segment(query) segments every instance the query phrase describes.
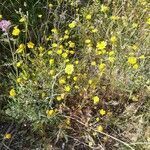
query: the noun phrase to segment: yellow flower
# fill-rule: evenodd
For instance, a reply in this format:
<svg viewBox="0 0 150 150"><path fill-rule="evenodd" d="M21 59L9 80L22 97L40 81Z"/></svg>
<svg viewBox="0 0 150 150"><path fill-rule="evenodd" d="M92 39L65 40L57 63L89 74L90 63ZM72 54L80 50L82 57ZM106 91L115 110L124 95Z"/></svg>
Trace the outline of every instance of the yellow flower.
<svg viewBox="0 0 150 150"><path fill-rule="evenodd" d="M133 67L133 69L138 69L139 67L139 65L138 64L134 64Z"/></svg>
<svg viewBox="0 0 150 150"><path fill-rule="evenodd" d="M17 62L16 66L19 67L22 65L23 61L18 61L20 62Z"/></svg>
<svg viewBox="0 0 150 150"><path fill-rule="evenodd" d="M49 75L54 75L55 73L55 71L54 70L50 70L49 73Z"/></svg>
<svg viewBox="0 0 150 150"><path fill-rule="evenodd" d="M132 65L136 64L137 60L136 57L129 57L128 59L128 63Z"/></svg>
<svg viewBox="0 0 150 150"><path fill-rule="evenodd" d="M70 37L68 35L63 35L65 36L62 38L67 39Z"/></svg>
<svg viewBox="0 0 150 150"><path fill-rule="evenodd" d="M94 96L93 99L94 104L98 104L100 100L98 96Z"/></svg>
<svg viewBox="0 0 150 150"><path fill-rule="evenodd" d="M16 91L13 89L11 89L9 93L11 97L15 97L16 95Z"/></svg>
<svg viewBox="0 0 150 150"><path fill-rule="evenodd" d="M73 77L73 80L76 81L77 81L77 77Z"/></svg>
<svg viewBox="0 0 150 150"><path fill-rule="evenodd" d="M99 122L100 120L100 118L98 117L96 117L96 121Z"/></svg>
<svg viewBox="0 0 150 150"><path fill-rule="evenodd" d="M116 43L117 39L116 36L112 36L110 39L110 40L113 44Z"/></svg>
<svg viewBox="0 0 150 150"><path fill-rule="evenodd" d="M58 34L58 30L55 28L54 27L51 31L56 34Z"/></svg>
<svg viewBox="0 0 150 150"><path fill-rule="evenodd" d="M76 47L75 46L75 43L71 41L67 42L69 43L69 47L72 48Z"/></svg>
<svg viewBox="0 0 150 150"><path fill-rule="evenodd" d="M40 52L44 51L45 48L41 46L39 46L38 49Z"/></svg>
<svg viewBox="0 0 150 150"><path fill-rule="evenodd" d="M22 78L17 78L16 82L17 80L17 83L20 83L22 80Z"/></svg>
<svg viewBox="0 0 150 150"><path fill-rule="evenodd" d="M22 53L23 52L25 48L25 44L20 44L17 50L17 53Z"/></svg>
<svg viewBox="0 0 150 150"><path fill-rule="evenodd" d="M15 26L12 32L12 35L17 36L20 34L20 29L16 26Z"/></svg>
<svg viewBox="0 0 150 150"><path fill-rule="evenodd" d="M12 135L10 133L6 133L4 136L4 139L11 139Z"/></svg>
<svg viewBox="0 0 150 150"><path fill-rule="evenodd" d="M72 50L68 52L71 54L74 54L76 52Z"/></svg>
<svg viewBox="0 0 150 150"><path fill-rule="evenodd" d="M60 80L59 78L59 84L65 84L66 82L65 78L61 78Z"/></svg>
<svg viewBox="0 0 150 150"><path fill-rule="evenodd" d="M54 63L54 59L50 59L49 62L50 65L53 65Z"/></svg>
<svg viewBox="0 0 150 150"><path fill-rule="evenodd" d="M150 25L150 18L148 18L146 23Z"/></svg>
<svg viewBox="0 0 150 150"><path fill-rule="evenodd" d="M74 28L75 28L76 24L76 22L74 21L72 22L68 25L70 29L71 27L71 29Z"/></svg>
<svg viewBox="0 0 150 150"><path fill-rule="evenodd" d="M88 39L86 40L85 41L86 45L87 44L91 43L91 41L92 40Z"/></svg>
<svg viewBox="0 0 150 150"><path fill-rule="evenodd" d="M106 13L109 9L110 8L102 4L101 7L100 11L105 13L105 11Z"/></svg>
<svg viewBox="0 0 150 150"><path fill-rule="evenodd" d="M89 80L88 83L91 84L92 84L92 80Z"/></svg>
<svg viewBox="0 0 150 150"><path fill-rule="evenodd" d="M48 55L50 55L54 52L50 50L49 50L48 53Z"/></svg>
<svg viewBox="0 0 150 150"><path fill-rule="evenodd" d="M65 86L65 91L68 92L71 90L70 86L68 85L69 86Z"/></svg>
<svg viewBox="0 0 150 150"><path fill-rule="evenodd" d="M115 59L114 57L108 57L108 60L112 63L114 63Z"/></svg>
<svg viewBox="0 0 150 150"><path fill-rule="evenodd" d="M70 74L72 74L74 70L74 65L72 64L68 64L67 66L66 64L65 73Z"/></svg>
<svg viewBox="0 0 150 150"><path fill-rule="evenodd" d="M67 30L65 30L65 34L69 34L69 31Z"/></svg>
<svg viewBox="0 0 150 150"><path fill-rule="evenodd" d="M52 108L51 110L47 110L46 113L48 117L50 117L54 115L55 112Z"/></svg>
<svg viewBox="0 0 150 150"><path fill-rule="evenodd" d="M96 46L99 50L102 50L106 48L107 44L105 41L100 41L102 42L98 42Z"/></svg>
<svg viewBox="0 0 150 150"><path fill-rule="evenodd" d="M104 70L106 68L106 64L102 63L99 65L99 70Z"/></svg>
<svg viewBox="0 0 150 150"><path fill-rule="evenodd" d="M75 89L79 89L79 85L78 87L76 84Z"/></svg>
<svg viewBox="0 0 150 150"><path fill-rule="evenodd" d="M33 49L35 44L30 41L30 42L27 43L27 47L32 49L32 47Z"/></svg>
<svg viewBox="0 0 150 150"><path fill-rule="evenodd" d="M57 43L52 43L52 47L55 48L58 46Z"/></svg>
<svg viewBox="0 0 150 150"><path fill-rule="evenodd" d="M76 66L79 62L80 61L75 61Z"/></svg>
<svg viewBox="0 0 150 150"><path fill-rule="evenodd" d="M120 18L117 16L111 16L110 19L114 21L118 20Z"/></svg>
<svg viewBox="0 0 150 150"><path fill-rule="evenodd" d="M133 23L132 26L133 28L137 28L138 26L138 24L137 23Z"/></svg>
<svg viewBox="0 0 150 150"><path fill-rule="evenodd" d="M67 54L66 52L62 54L62 57L65 58L69 55Z"/></svg>
<svg viewBox="0 0 150 150"><path fill-rule="evenodd" d="M62 53L62 49L58 49L56 53L59 55L63 54Z"/></svg>
<svg viewBox="0 0 150 150"><path fill-rule="evenodd" d="M103 128L100 124L98 127L97 125L97 131L99 132L103 132Z"/></svg>
<svg viewBox="0 0 150 150"><path fill-rule="evenodd" d="M115 52L114 51L110 51L109 54L109 56L111 56L115 55Z"/></svg>
<svg viewBox="0 0 150 150"><path fill-rule="evenodd" d="M56 100L57 98L57 101L61 101L62 99L62 97L61 96L57 96Z"/></svg>
<svg viewBox="0 0 150 150"><path fill-rule="evenodd" d="M146 56L142 55L138 58L141 59L145 59L145 57Z"/></svg>
<svg viewBox="0 0 150 150"><path fill-rule="evenodd" d="M92 14L88 14L86 17L86 20L90 20L92 16L90 15Z"/></svg>
<svg viewBox="0 0 150 150"><path fill-rule="evenodd" d="M99 112L101 116L102 114L102 116L106 114L106 111L104 109L100 109Z"/></svg>
<svg viewBox="0 0 150 150"><path fill-rule="evenodd" d="M64 62L69 62L69 59L65 59Z"/></svg>
<svg viewBox="0 0 150 150"><path fill-rule="evenodd" d="M93 28L91 32L95 33L98 32L98 29L95 28L94 30Z"/></svg>

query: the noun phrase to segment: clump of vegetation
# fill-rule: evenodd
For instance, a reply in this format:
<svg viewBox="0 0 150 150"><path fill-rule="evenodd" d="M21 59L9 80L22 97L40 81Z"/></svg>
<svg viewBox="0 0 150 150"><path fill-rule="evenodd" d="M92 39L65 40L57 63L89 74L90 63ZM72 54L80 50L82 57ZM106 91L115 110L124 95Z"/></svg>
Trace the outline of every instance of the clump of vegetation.
<svg viewBox="0 0 150 150"><path fill-rule="evenodd" d="M3 73L3 77L8 82L2 81L2 85L5 85L2 95L7 97L6 104L3 108L3 114L15 121L26 126L40 138L41 144L43 148L58 147L61 149L73 148L78 149L82 148L89 149L113 149L117 148L121 149L148 148L149 136L146 132L149 130L149 111L148 94L150 90L149 69L149 37L150 18L148 12L149 8L149 4L147 0L129 1L110 1L102 2L94 0L86 2L57 0L50 3L48 1L43 3L39 1L32 3L32 8L30 8L30 2L25 2L19 10L16 7L20 2L9 3L14 8L12 17L8 19L4 12L0 17L1 39L2 49L5 51L2 64L9 66L6 72L7 80ZM3 138L7 140L11 139L13 135L6 133ZM50 146L46 143L55 143ZM8 54L8 58L6 59L6 54ZM5 12L9 11L4 8ZM4 2L3 6L7 5Z"/></svg>

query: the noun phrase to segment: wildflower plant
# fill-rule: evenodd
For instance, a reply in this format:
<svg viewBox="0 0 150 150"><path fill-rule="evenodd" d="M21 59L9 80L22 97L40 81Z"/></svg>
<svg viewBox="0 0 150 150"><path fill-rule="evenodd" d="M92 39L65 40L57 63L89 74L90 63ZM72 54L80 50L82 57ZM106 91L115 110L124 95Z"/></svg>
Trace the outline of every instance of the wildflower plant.
<svg viewBox="0 0 150 150"><path fill-rule="evenodd" d="M109 135L108 129L115 124L114 120L117 120L116 114L120 115L124 110L126 105L131 101L131 104L136 99L134 95L141 97L147 95L146 91L149 83L148 73L149 65L148 42L149 36L146 32L149 28L149 20L144 12L142 7L149 9L136 1L136 7L140 8L132 10L134 2L127 2L128 7L122 8L123 1L115 1L111 5L108 1L104 4L98 1L92 1L83 7L78 1L68 1L63 2L59 1L50 3L44 3L44 9L37 14L34 14L36 19L32 20L32 13L27 11L21 10L15 12L19 15L18 22L0 20L0 29L4 32L8 31L7 36L2 34L1 38L8 39L3 41L3 48L8 47L11 56L9 60L11 63L11 70L8 75L11 84L8 89L7 94L9 99L9 103L5 108L5 113L9 116L21 122L30 122L34 130L42 133L42 136L54 138L57 142L62 139L68 140L69 137L82 141L91 148L95 149L100 142L106 143L104 135L115 140L117 139ZM118 140L116 140L129 148L131 146ZM69 17L68 11L73 17ZM55 133L59 131L57 135ZM118 111L120 108L121 112Z"/></svg>

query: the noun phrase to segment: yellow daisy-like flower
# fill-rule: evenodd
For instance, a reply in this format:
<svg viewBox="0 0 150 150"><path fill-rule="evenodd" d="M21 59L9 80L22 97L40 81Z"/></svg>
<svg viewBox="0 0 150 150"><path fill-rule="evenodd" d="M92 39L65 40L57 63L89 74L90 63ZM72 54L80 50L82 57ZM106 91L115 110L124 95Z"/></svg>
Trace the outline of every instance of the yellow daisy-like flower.
<svg viewBox="0 0 150 150"><path fill-rule="evenodd" d="M59 55L61 55L63 51L61 50L63 49L58 49L56 53Z"/></svg>
<svg viewBox="0 0 150 150"><path fill-rule="evenodd" d="M105 63L101 63L99 66L99 70L104 70L106 68L106 64Z"/></svg>
<svg viewBox="0 0 150 150"><path fill-rule="evenodd" d="M66 82L65 78L61 78L60 80L59 78L59 84L65 84Z"/></svg>
<svg viewBox="0 0 150 150"><path fill-rule="evenodd" d="M23 61L18 61L20 62L17 62L16 66L19 67L22 65Z"/></svg>
<svg viewBox="0 0 150 150"><path fill-rule="evenodd" d="M46 113L48 117L50 117L54 115L55 112L52 108L51 110L47 110Z"/></svg>
<svg viewBox="0 0 150 150"><path fill-rule="evenodd" d="M16 92L15 89L11 89L9 93L11 97L15 97L16 96Z"/></svg>
<svg viewBox="0 0 150 150"><path fill-rule="evenodd" d="M117 42L117 40L116 36L112 36L110 39L110 40L113 44Z"/></svg>
<svg viewBox="0 0 150 150"><path fill-rule="evenodd" d="M58 30L55 28L54 27L51 31L56 34L58 34Z"/></svg>
<svg viewBox="0 0 150 150"><path fill-rule="evenodd" d="M57 101L61 101L62 99L62 97L60 96L58 96L56 97Z"/></svg>
<svg viewBox="0 0 150 150"><path fill-rule="evenodd" d="M24 45L26 44L20 44L17 50L17 53L22 53L24 50L26 46Z"/></svg>
<svg viewBox="0 0 150 150"><path fill-rule="evenodd" d="M50 59L49 62L50 65L53 65L54 63L54 59Z"/></svg>
<svg viewBox="0 0 150 150"><path fill-rule="evenodd" d="M128 63L132 65L136 64L137 62L137 58L135 57L129 57L128 59Z"/></svg>
<svg viewBox="0 0 150 150"><path fill-rule="evenodd" d="M133 67L133 69L138 69L139 67L139 65L138 64L134 64Z"/></svg>
<svg viewBox="0 0 150 150"><path fill-rule="evenodd" d="M65 73L70 74L72 74L74 70L74 65L72 64L68 64L67 66L66 64Z"/></svg>
<svg viewBox="0 0 150 150"><path fill-rule="evenodd" d="M12 135L10 133L6 133L4 136L4 139L11 139Z"/></svg>
<svg viewBox="0 0 150 150"><path fill-rule="evenodd" d="M100 100L98 96L94 96L93 99L94 104L98 104Z"/></svg>
<svg viewBox="0 0 150 150"><path fill-rule="evenodd" d="M97 131L99 132L103 132L103 128L100 124L98 127L97 125Z"/></svg>
<svg viewBox="0 0 150 150"><path fill-rule="evenodd" d="M20 34L20 29L16 26L15 26L12 32L12 35L17 36Z"/></svg>
<svg viewBox="0 0 150 150"><path fill-rule="evenodd" d="M75 28L76 24L76 22L74 21L72 22L68 25L70 29L71 27L71 29L74 28Z"/></svg>
<svg viewBox="0 0 150 150"><path fill-rule="evenodd" d="M69 55L65 52L63 54L62 52L62 57L65 58Z"/></svg>
<svg viewBox="0 0 150 150"><path fill-rule="evenodd" d="M92 18L91 14L89 14L85 17L87 21L88 20L91 20L91 16Z"/></svg>
<svg viewBox="0 0 150 150"><path fill-rule="evenodd" d="M102 4L101 7L100 11L105 13L105 11L106 13L109 9L110 8Z"/></svg>
<svg viewBox="0 0 150 150"><path fill-rule="evenodd" d="M100 109L99 112L99 114L103 116L104 114L105 116L106 112L104 109Z"/></svg>
<svg viewBox="0 0 150 150"><path fill-rule="evenodd" d="M65 91L68 92L71 90L70 86L68 85L69 86L65 86Z"/></svg>
<svg viewBox="0 0 150 150"><path fill-rule="evenodd" d="M34 43L30 41L30 42L27 43L27 47L33 49L35 45Z"/></svg>
<svg viewBox="0 0 150 150"><path fill-rule="evenodd" d="M73 80L76 81L77 81L77 77L73 77Z"/></svg>
<svg viewBox="0 0 150 150"><path fill-rule="evenodd" d="M98 42L96 46L99 50L102 50L106 48L107 44L105 41L100 41L102 42Z"/></svg>
<svg viewBox="0 0 150 150"><path fill-rule="evenodd" d="M75 43L71 41L67 42L69 43L69 47L72 48L76 47L75 46Z"/></svg>

